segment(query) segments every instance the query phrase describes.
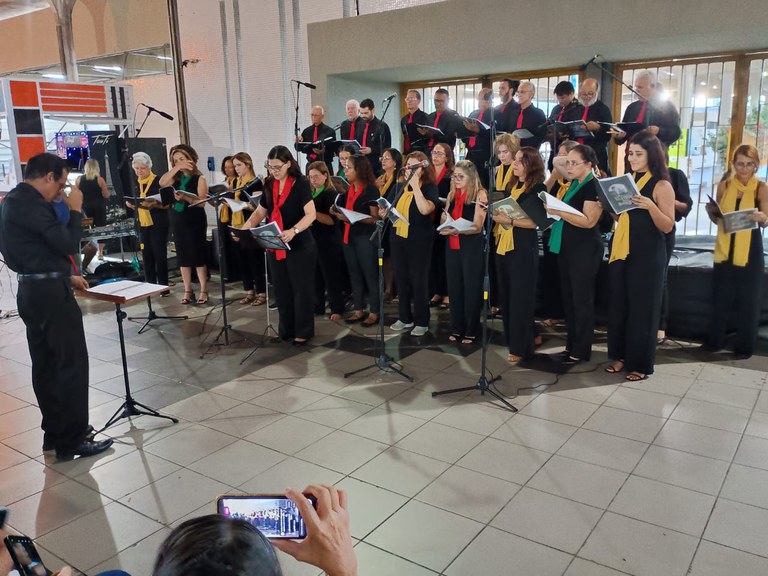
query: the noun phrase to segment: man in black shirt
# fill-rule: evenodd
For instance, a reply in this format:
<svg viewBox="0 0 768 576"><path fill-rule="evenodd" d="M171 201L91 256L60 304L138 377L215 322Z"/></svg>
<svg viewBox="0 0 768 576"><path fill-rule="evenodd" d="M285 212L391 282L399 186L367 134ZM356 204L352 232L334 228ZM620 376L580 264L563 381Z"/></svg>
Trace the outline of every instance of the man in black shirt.
<svg viewBox="0 0 768 576"><path fill-rule="evenodd" d="M519 106L512 111L507 131L514 134L516 130L524 129L531 133L531 137L521 138L521 147L529 146L538 149L543 141L546 134L546 115L542 110L533 105L533 99L535 96L535 85L529 81L525 81L520 84L517 94Z"/></svg>
<svg viewBox="0 0 768 576"><path fill-rule="evenodd" d="M567 122L580 120L583 114L583 107L575 97L575 89L572 83L568 81L561 81L554 88L554 93L558 103L552 110L549 117L550 126L547 138L553 145L550 151L550 155L548 163L548 168L551 172L553 159L556 155L561 143L572 136L569 132L554 125L554 122Z"/></svg>
<svg viewBox="0 0 768 576"><path fill-rule="evenodd" d="M582 119L586 121L586 127L595 136L578 139L579 143L587 145L594 149L597 157L599 168L607 175L611 175L608 160L608 144L611 138L607 126L598 123L603 122L611 123L613 119L612 113L609 107L599 99L599 84L597 80L592 78L586 78L579 87L579 100L584 107Z"/></svg>
<svg viewBox="0 0 768 576"><path fill-rule="evenodd" d="M307 166L313 162L319 160L323 160L328 167L329 171L333 172L332 162L333 160L333 152L331 148L324 145L328 142L335 140L335 131L323 122L324 118L324 110L322 106L317 105L312 107L311 112L312 125L304 129L298 139L298 142L310 143L313 142L323 142L307 151L301 150L302 152L306 152L307 160ZM295 149L299 150L298 145Z"/></svg>
<svg viewBox="0 0 768 576"><path fill-rule="evenodd" d="M428 117L426 113L420 109L421 99L421 95L419 91L415 90L409 90L406 94L405 100L407 112L401 119L401 128L403 136L403 151L406 155L412 151L422 151L426 150L426 145L428 141L415 130L415 125L426 125L428 121ZM414 136L413 141L410 136ZM410 129L407 127L411 125Z"/></svg>
<svg viewBox="0 0 768 576"><path fill-rule="evenodd" d="M67 201L70 209L70 218L66 226L58 219L50 203L65 188L68 172L67 163L55 155L44 153L28 159L24 181L9 192L0 206L0 250L9 268L19 274L19 285L17 299L19 314L26 327L32 370L33 387L42 415L41 429L45 432L43 450L55 448L58 459L68 460L76 456L92 456L110 448L112 440L93 441L88 423L88 356L81 313L72 289L88 289L88 283L80 276L71 276L74 261L70 255L77 253L82 230L82 193L74 188Z"/></svg>
<svg viewBox="0 0 768 576"><path fill-rule="evenodd" d="M491 145L489 128L484 127L490 125L491 119L491 102L493 95L492 88L482 88L478 94L478 108L471 113L468 117L476 122L465 120L460 131L462 138L466 143L467 149L466 159L471 161L477 169L483 187L487 189L489 176L487 164L490 158Z"/></svg>
<svg viewBox="0 0 768 576"><path fill-rule="evenodd" d="M428 156L435 144L439 142L447 143L452 150L455 146L456 140L456 132L460 125L460 117L456 111L448 108L449 94L448 90L441 88L435 91L433 102L435 106L435 112L428 115L427 125L440 129L442 133L437 133L421 128L417 131L428 140L425 152Z"/></svg>
<svg viewBox="0 0 768 576"><path fill-rule="evenodd" d="M361 142L362 132L364 121L359 115L360 112L358 100L351 99L346 102L346 113L347 117L340 125L340 140L355 140L359 143Z"/></svg>
<svg viewBox="0 0 768 576"><path fill-rule="evenodd" d="M360 103L360 112L361 118L365 121L361 138L361 149L360 153L368 158L375 176L378 176L381 168L380 157L384 149L391 147L391 133L388 125L375 116L375 107L374 103L371 99L367 98Z"/></svg>
<svg viewBox="0 0 768 576"><path fill-rule="evenodd" d="M509 132L510 117L515 110L519 108L519 104L515 101L514 97L518 90L520 83L518 80L513 80L509 78L503 78L499 84L499 96L502 102L494 111L494 118L498 132Z"/></svg>

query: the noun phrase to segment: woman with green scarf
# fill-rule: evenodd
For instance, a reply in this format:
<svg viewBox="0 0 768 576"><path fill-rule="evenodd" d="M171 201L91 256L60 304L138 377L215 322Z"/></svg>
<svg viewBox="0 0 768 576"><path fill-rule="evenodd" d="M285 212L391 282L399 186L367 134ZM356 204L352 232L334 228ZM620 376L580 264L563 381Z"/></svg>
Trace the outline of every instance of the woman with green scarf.
<svg viewBox="0 0 768 576"><path fill-rule="evenodd" d="M562 198L564 202L579 211L583 216L546 207L549 215L561 218L552 226L549 241L549 251L558 255L558 262L567 333L566 348L561 354L562 363L569 366L590 359L594 330L595 281L603 255L603 245L597 225L602 211L599 203L595 175L598 165L595 151L587 145L576 145L567 155L566 168L570 182Z"/></svg>

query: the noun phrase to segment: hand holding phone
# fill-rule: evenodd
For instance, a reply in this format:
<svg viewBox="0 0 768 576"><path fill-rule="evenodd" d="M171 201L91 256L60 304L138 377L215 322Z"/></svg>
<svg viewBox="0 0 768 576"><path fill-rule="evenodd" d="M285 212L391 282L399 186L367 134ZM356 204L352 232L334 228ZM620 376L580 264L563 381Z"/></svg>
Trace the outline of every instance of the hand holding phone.
<svg viewBox="0 0 768 576"><path fill-rule="evenodd" d="M304 539L307 535L306 525L295 502L283 494L263 494L261 495L230 495L217 498L217 512L228 517L245 521L254 526L269 539ZM317 504L313 497L305 497L306 501L313 507Z"/></svg>
<svg viewBox="0 0 768 576"><path fill-rule="evenodd" d="M23 536L14 536L10 535L3 539L13 561L14 565L20 576L51 576L53 573L44 566L39 554L30 538Z"/></svg>

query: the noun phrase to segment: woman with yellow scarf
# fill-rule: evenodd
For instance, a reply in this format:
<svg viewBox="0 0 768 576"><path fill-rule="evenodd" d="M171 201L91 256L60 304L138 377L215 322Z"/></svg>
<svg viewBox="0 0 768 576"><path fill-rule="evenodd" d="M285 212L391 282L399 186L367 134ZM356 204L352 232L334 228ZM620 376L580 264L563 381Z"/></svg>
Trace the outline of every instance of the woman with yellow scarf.
<svg viewBox="0 0 768 576"><path fill-rule="evenodd" d="M727 326L736 307L736 341L734 347L734 358L747 359L753 354L759 322L764 265L763 245L761 231L757 228L727 234L723 228L722 217L712 202L707 205L707 211L718 228L714 258L713 304L709 337L703 349L713 351L723 348ZM749 145L741 145L734 152L729 173L717 187L717 202L722 213L751 209L757 210L748 217L762 227L768 226L768 186L754 176L760 164L758 149Z"/></svg>
<svg viewBox="0 0 768 576"><path fill-rule="evenodd" d="M627 159L640 194L631 198L636 208L622 213L618 219L612 240L609 268L611 300L608 329L608 356L615 362L605 369L608 373L628 372L626 380L634 382L646 379L653 372L661 305L664 270L666 266L665 236L674 226L675 193L670 182L663 149L659 139L646 129L635 135L628 147Z"/></svg>
<svg viewBox="0 0 768 576"><path fill-rule="evenodd" d="M140 240L145 277L145 281L156 284L168 285L167 245L169 228L168 207L153 199L141 201L137 211L140 229ZM137 178L138 197L144 198L158 194L160 189L159 180L152 170L152 158L144 152L138 152L132 155L132 167ZM135 208L131 202L125 202L129 208Z"/></svg>
<svg viewBox="0 0 768 576"><path fill-rule="evenodd" d="M434 172L424 152L412 152L405 159L404 180L391 188L386 198L408 222L399 222L391 227L389 236L399 301L399 319L389 327L395 331L409 330L412 336L421 337L427 333L430 316L428 287L429 265L435 233L431 215L440 203ZM379 217L387 217L389 211L379 210Z"/></svg>
<svg viewBox="0 0 768 576"><path fill-rule="evenodd" d="M509 194L519 205L528 217L514 220L497 208L493 214L496 243L496 268L500 291L499 299L506 343L509 351L508 358L509 362L519 362L533 353L535 333L534 317L536 298L538 263L538 240L536 220L540 221L547 218L539 193L546 190L544 183L545 175L544 165L537 149L523 146L515 155L512 165L512 176L508 189Z"/></svg>
<svg viewBox="0 0 768 576"><path fill-rule="evenodd" d="M379 190L380 196L385 197L394 187L397 176L400 172L403 162L403 157L399 150L392 148L388 148L383 151L381 158L382 174L376 179L376 184ZM382 242L384 253L383 269L384 275L384 297L385 301L391 301L394 296L394 275L391 260L391 250L388 235L384 235Z"/></svg>

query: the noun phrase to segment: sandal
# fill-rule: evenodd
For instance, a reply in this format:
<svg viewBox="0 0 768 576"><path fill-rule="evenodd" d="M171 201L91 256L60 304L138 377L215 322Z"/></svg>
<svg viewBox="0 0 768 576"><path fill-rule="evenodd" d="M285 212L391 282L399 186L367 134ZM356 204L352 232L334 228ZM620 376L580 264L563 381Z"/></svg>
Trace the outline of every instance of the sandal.
<svg viewBox="0 0 768 576"><path fill-rule="evenodd" d="M605 372L613 374L623 371L624 365L624 360L620 360L609 366L604 369Z"/></svg>
<svg viewBox="0 0 768 576"><path fill-rule="evenodd" d="M332 313L329 318L330 321L338 322L338 321L342 320L342 315L338 313Z"/></svg>
<svg viewBox="0 0 768 576"><path fill-rule="evenodd" d="M449 335L448 340L455 343L456 342L460 339L461 335L457 333L453 333Z"/></svg>
<svg viewBox="0 0 768 576"><path fill-rule="evenodd" d="M630 373L625 377L625 380L632 382L636 382L648 379L649 376L646 374L644 374L634 371Z"/></svg>
<svg viewBox="0 0 768 576"><path fill-rule="evenodd" d="M255 306L261 306L267 303L267 298L266 294L262 293L259 294L258 293L250 305Z"/></svg>
<svg viewBox="0 0 768 576"><path fill-rule="evenodd" d="M521 361L525 358L517 355L509 353L511 354L508 354L508 361L512 363L516 363Z"/></svg>
<svg viewBox="0 0 768 576"><path fill-rule="evenodd" d="M196 300L197 304L202 305L207 304L208 302L208 292L206 291L200 291L200 297ZM205 295L204 297L202 296Z"/></svg>
<svg viewBox="0 0 768 576"><path fill-rule="evenodd" d="M254 294L247 294L238 302L242 305L245 305L250 304L255 301L256 297Z"/></svg>
<svg viewBox="0 0 768 576"><path fill-rule="evenodd" d="M476 337L474 336L466 336L461 340L461 344L466 345L470 345L475 343Z"/></svg>
<svg viewBox="0 0 768 576"><path fill-rule="evenodd" d="M357 311L350 315L345 319L345 323L350 324L354 323L359 322L366 318L365 312Z"/></svg>
<svg viewBox="0 0 768 576"><path fill-rule="evenodd" d="M361 323L361 325L368 327L378 324L379 319L379 315L374 313L369 313L368 317L364 320Z"/></svg>
<svg viewBox="0 0 768 576"><path fill-rule="evenodd" d="M181 304L186 305L192 304L195 299L195 295L193 291L184 291L184 296L181 301Z"/></svg>

